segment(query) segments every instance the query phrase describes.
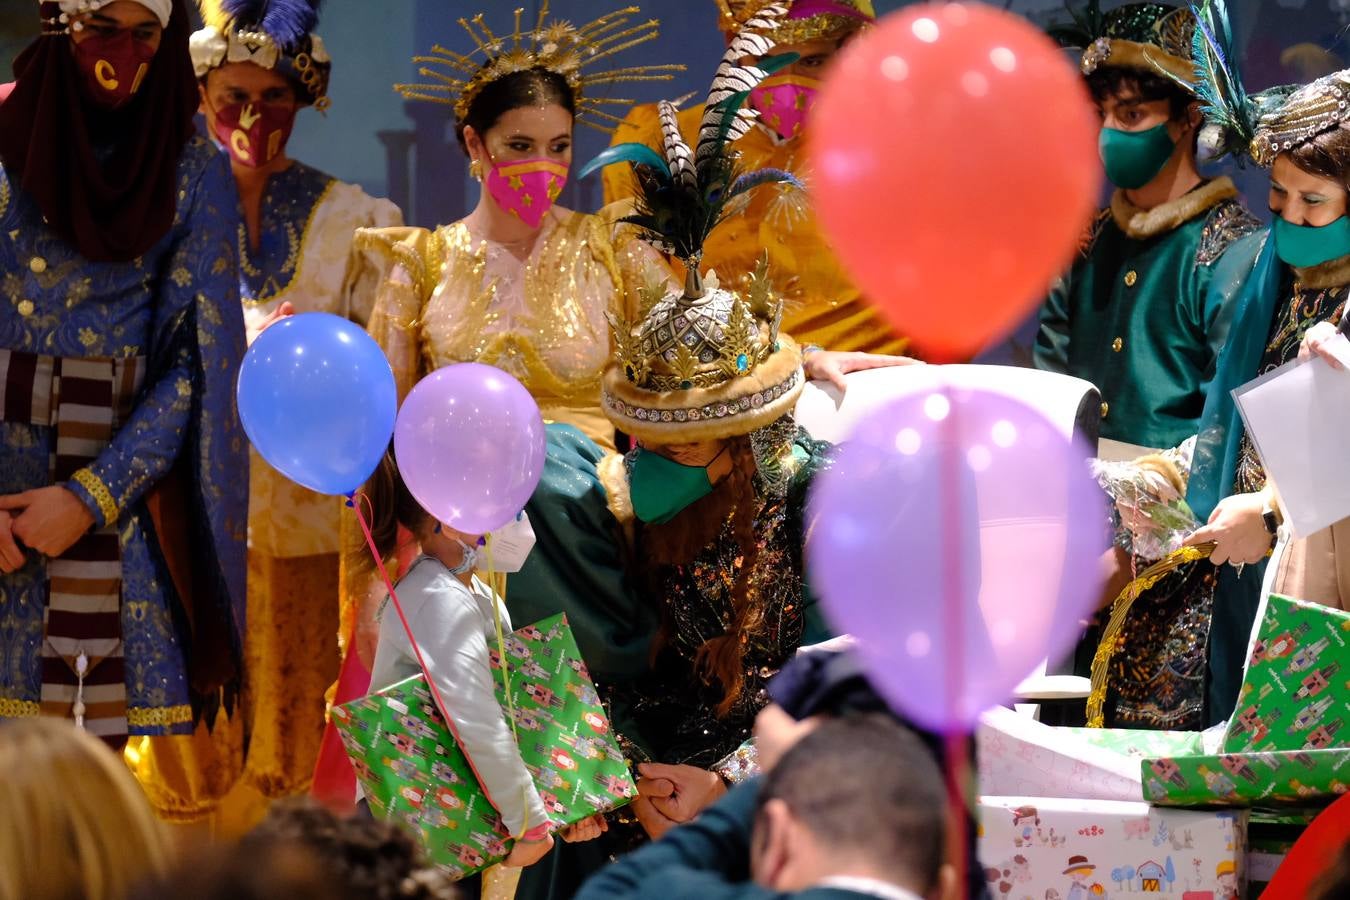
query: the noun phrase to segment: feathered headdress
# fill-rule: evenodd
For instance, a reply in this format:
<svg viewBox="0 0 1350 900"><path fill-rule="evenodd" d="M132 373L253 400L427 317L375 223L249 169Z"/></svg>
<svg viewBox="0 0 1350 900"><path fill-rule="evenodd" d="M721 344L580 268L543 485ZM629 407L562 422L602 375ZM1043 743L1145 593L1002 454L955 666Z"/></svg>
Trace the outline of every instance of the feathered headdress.
<svg viewBox="0 0 1350 900"><path fill-rule="evenodd" d="M1237 61L1230 18L1224 0L1208 0L1191 8L1197 24L1193 37L1192 56L1196 70L1187 85L1200 99L1206 122L1200 141L1215 158L1230 154L1238 159L1247 154L1260 165L1268 166L1279 149L1289 150L1295 137L1280 126L1281 110L1294 92L1294 87L1280 86L1251 95L1245 89ZM1340 98L1331 96L1329 113L1336 114L1337 99L1341 100L1339 116L1346 113L1343 93ZM1325 127L1332 127L1340 118L1332 118ZM1316 128L1308 134L1326 129ZM1302 132L1298 126L1291 132Z"/></svg>
<svg viewBox="0 0 1350 900"><path fill-rule="evenodd" d="M768 75L794 61L790 56L761 59L774 47L771 35L775 24L787 11L781 4L766 7L736 34L720 62L706 101L695 148L691 149L680 133L674 104L663 101L659 106L662 137L661 152L641 144L627 143L610 147L580 169L579 178L613 163L631 163L638 184L636 213L622 220L637 227L645 239L685 262L689 275L688 296L701 296L699 267L706 238L736 207L736 201L755 188L765 184L784 183L801 186L792 174L774 168L742 173L732 142L744 135L757 119L757 112L743 105L753 89ZM755 64L741 65L746 56L761 60Z"/></svg>
<svg viewBox="0 0 1350 900"><path fill-rule="evenodd" d="M198 0L205 27L192 35L190 47L197 78L204 78L209 71L227 63L248 62L283 73L298 85L300 99L323 111L329 104L327 93L331 69L331 60L321 39L315 32L321 0Z"/></svg>
<svg viewBox="0 0 1350 900"><path fill-rule="evenodd" d="M732 143L751 127L757 114L743 106L751 91L770 73L795 61L793 56L764 58L774 45L769 35L786 10L778 4L767 7L735 35L717 70L705 106L696 144L692 149L681 137L674 104L661 103L662 152L636 143L610 147L581 169L582 177L608 164L632 163L638 180L637 211L622 221L637 227L644 238L683 260L689 274L683 291L645 290L637 322L610 316L616 347L615 360L602 377L602 405L608 417L626 433L643 440L668 443L749 434L774 423L789 412L804 384L800 353L790 337L780 334L782 299L775 294L763 263L740 294L720 287L711 276L705 283L699 269L706 236L733 210L735 202L759 185L797 181L787 172L771 169L742 173ZM741 65L747 56L759 62Z"/></svg>
<svg viewBox="0 0 1350 900"><path fill-rule="evenodd" d="M1124 67L1171 76L1190 91L1189 79L1193 77L1194 67L1190 57L1195 19L1189 9L1157 3L1132 3L1107 12L1102 11L1098 0L1090 0L1079 10L1065 4L1072 23L1052 26L1046 32L1063 46L1081 50L1080 68L1086 76L1102 66Z"/></svg>
<svg viewBox="0 0 1350 900"><path fill-rule="evenodd" d="M515 9L513 33L498 35L485 23L483 14L457 20L476 46L465 55L435 44L431 55L414 57L420 75L434 80L428 83L397 84L394 89L406 98L452 105L458 120L464 120L475 97L489 84L512 73L542 68L564 77L573 92L577 109L577 121L607 132L612 129L593 120L617 123L623 120L599 107L632 105L634 100L591 97L588 89L607 83L669 80L685 66L676 64L633 66L590 72L595 64L658 37L659 21L654 18L629 26L630 16L641 11L635 6L619 9L580 26L561 20L548 21L549 0L542 0L533 30L522 31L523 9Z"/></svg>

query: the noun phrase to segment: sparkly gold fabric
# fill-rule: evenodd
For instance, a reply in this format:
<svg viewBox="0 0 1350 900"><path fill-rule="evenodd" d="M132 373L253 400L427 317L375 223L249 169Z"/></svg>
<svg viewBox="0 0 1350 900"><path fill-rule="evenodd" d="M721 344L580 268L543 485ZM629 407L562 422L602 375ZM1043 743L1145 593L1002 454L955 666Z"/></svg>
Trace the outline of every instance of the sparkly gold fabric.
<svg viewBox="0 0 1350 900"><path fill-rule="evenodd" d="M1318 79L1292 93L1276 110L1263 116L1260 120L1250 148L1251 157L1258 165L1270 166L1279 153L1286 152L1317 136L1338 126L1350 116L1350 70L1343 70Z"/></svg>
<svg viewBox="0 0 1350 900"><path fill-rule="evenodd" d="M864 22L851 16L824 13L803 18L783 18L772 34L777 43L785 45L844 37L863 26ZM718 9L719 29L725 34L733 34L760 11L776 0L715 0ZM841 5L851 7L866 16L868 20L876 19L872 0L842 0Z"/></svg>
<svg viewBox="0 0 1350 900"><path fill-rule="evenodd" d="M517 377L535 397L546 419L573 424L602 446L614 448L613 428L600 412L600 376L612 353L606 312L630 316L637 304L636 287L670 277L659 257L646 245L615 230L598 217L554 209L546 219L535 242L522 261L509 246L477 238L462 221L430 231L413 228L358 231L358 248L381 250L386 264L371 316L370 331L389 356L401 397L425 374L449 363L475 361L497 366Z"/></svg>

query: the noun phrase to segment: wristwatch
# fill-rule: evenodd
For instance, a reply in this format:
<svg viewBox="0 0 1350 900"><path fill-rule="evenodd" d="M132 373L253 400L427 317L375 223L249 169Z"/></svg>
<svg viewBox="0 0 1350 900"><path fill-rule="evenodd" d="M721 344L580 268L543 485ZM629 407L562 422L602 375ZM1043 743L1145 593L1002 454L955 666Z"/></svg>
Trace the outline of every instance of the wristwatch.
<svg viewBox="0 0 1350 900"><path fill-rule="evenodd" d="M1280 523L1279 515L1271 502L1267 501L1263 507L1262 511L1262 515L1265 526L1269 533L1273 536L1277 534Z"/></svg>

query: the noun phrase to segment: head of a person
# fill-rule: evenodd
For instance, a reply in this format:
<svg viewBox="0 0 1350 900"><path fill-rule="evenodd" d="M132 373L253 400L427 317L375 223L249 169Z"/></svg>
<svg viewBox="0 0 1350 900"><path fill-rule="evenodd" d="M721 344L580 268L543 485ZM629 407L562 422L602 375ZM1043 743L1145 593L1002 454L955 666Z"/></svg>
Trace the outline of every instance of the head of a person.
<svg viewBox="0 0 1350 900"><path fill-rule="evenodd" d="M160 877L143 881L126 896L127 900L158 900L171 897L199 900L344 900L364 895L350 894L335 873L327 869L318 855L301 846L284 843L264 846L222 845L196 848L185 853L169 872Z"/></svg>
<svg viewBox="0 0 1350 900"><path fill-rule="evenodd" d="M339 896L369 900L441 900L457 896L453 885L440 870L427 866L419 846L410 835L391 822L341 816L307 798L294 798L273 805L264 821L240 841L240 848L244 855L272 847L294 848L305 852L344 889Z"/></svg>
<svg viewBox="0 0 1350 900"><path fill-rule="evenodd" d="M399 471L392 442L390 447L361 492L369 502L357 498L371 514L369 525L373 542L382 559L387 560L399 550L399 529L407 531L424 552L434 556L453 568L465 562L465 557L474 557L481 536L459 531L439 521L423 507L409 489ZM350 548L351 562L363 570L369 566L369 551L363 546Z"/></svg>
<svg viewBox="0 0 1350 900"><path fill-rule="evenodd" d="M1117 187L1129 190L1142 188L1188 161L1193 163L1199 131L1203 121L1198 101L1188 86L1195 78L1191 54L1191 40L1197 21L1189 9L1158 3L1132 3L1104 13L1098 35L1076 35L1071 42L1086 41L1079 64L1101 121L1099 148L1108 178Z"/></svg>
<svg viewBox="0 0 1350 900"><path fill-rule="evenodd" d="M251 167L260 167L282 157L299 108L301 93L294 82L280 71L248 62L228 62L208 71L199 83L202 101L201 106L209 130L223 145L237 163Z"/></svg>
<svg viewBox="0 0 1350 900"><path fill-rule="evenodd" d="M546 160L567 168L571 163L577 97L565 77L547 68L536 67L499 77L485 84L471 99L463 117L456 125L458 140L476 168L485 174L495 166L536 160Z"/></svg>
<svg viewBox="0 0 1350 900"><path fill-rule="evenodd" d="M831 877L850 876L878 880L935 900L955 896L955 874L945 860L946 802L943 775L920 740L885 713L861 713L825 720L794 744L762 779L751 842L751 872L756 883L779 892L801 892Z"/></svg>
<svg viewBox="0 0 1350 900"><path fill-rule="evenodd" d="M1289 266L1305 268L1350 255L1350 222L1347 218L1347 190L1350 186L1350 132L1342 104L1345 89L1350 88L1350 71L1329 75L1283 96L1277 94L1260 120L1251 144L1252 157L1258 164L1270 166L1269 206L1273 217L1273 238L1276 254Z"/></svg>
<svg viewBox="0 0 1350 900"><path fill-rule="evenodd" d="M785 140L798 137L803 133L823 79L840 50L875 19L871 0L794 0L771 34L775 42L767 57L792 56L796 59L790 64L777 70L752 91L749 104L760 113L760 121ZM720 26L728 43L768 4L765 0L719 0ZM756 57L746 57L741 64L757 63Z"/></svg>
<svg viewBox="0 0 1350 900"><path fill-rule="evenodd" d="M171 839L154 816L141 789L120 757L99 739L64 719L28 718L0 723L0 825L0 899L61 900L77 897L93 900L120 900L134 883L164 871L171 861Z"/></svg>
<svg viewBox="0 0 1350 900"><path fill-rule="evenodd" d="M66 20L74 57L81 74L81 89L86 99L96 106L116 110L131 101L140 91L154 64L173 10L171 0L114 0L103 4L75 5L61 3L60 8Z"/></svg>

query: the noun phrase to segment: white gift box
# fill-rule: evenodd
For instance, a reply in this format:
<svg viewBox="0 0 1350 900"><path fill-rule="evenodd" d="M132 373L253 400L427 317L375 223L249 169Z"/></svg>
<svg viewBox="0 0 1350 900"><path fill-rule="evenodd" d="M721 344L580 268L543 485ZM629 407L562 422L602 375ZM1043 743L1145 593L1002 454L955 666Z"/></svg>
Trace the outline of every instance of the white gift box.
<svg viewBox="0 0 1350 900"><path fill-rule="evenodd" d="M1235 900L1244 892L1247 810L1190 810L1150 807L1148 803L1027 797L983 796L980 800L979 854L993 898L1000 900L1091 900L1157 893L1186 900Z"/></svg>
<svg viewBox="0 0 1350 900"><path fill-rule="evenodd" d="M995 708L983 714L976 734L980 792L991 795L1076 797L1086 799L1131 801L1143 799L1139 760L1070 737L1062 730L1046 725L1007 709Z"/></svg>

